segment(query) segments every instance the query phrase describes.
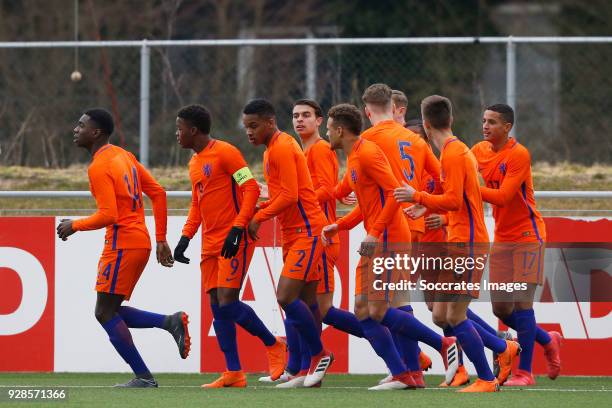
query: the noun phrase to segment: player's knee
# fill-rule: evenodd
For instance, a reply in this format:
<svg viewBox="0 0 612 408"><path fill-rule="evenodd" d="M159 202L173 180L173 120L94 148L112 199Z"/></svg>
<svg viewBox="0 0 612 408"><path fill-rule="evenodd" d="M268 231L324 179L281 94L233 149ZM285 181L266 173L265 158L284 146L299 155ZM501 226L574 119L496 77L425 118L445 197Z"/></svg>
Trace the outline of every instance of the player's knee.
<svg viewBox="0 0 612 408"><path fill-rule="evenodd" d="M368 308L370 318L378 322L382 321L387 311L388 307L386 303L380 303L376 302L378 303L370 304Z"/></svg>
<svg viewBox="0 0 612 408"><path fill-rule="evenodd" d="M104 324L111 320L114 316L114 312L110 310L104 308L98 307L97 306L94 312L96 320L101 324Z"/></svg>
<svg viewBox="0 0 612 408"><path fill-rule="evenodd" d="M447 323L446 316L440 314L432 313L432 319L434 324L439 327L442 328L446 327Z"/></svg>
<svg viewBox="0 0 612 408"><path fill-rule="evenodd" d="M217 301L220 306L224 306L230 304L239 300L239 291L234 289L228 289L224 288L217 291Z"/></svg>
<svg viewBox="0 0 612 408"><path fill-rule="evenodd" d="M514 310L519 311L528 310L533 309L533 303L531 302L519 302L515 304L514 309Z"/></svg>
<svg viewBox="0 0 612 408"><path fill-rule="evenodd" d="M297 299L296 297L291 295L292 294L284 293L277 293L277 301L279 304L283 309Z"/></svg>
<svg viewBox="0 0 612 408"><path fill-rule="evenodd" d="M212 305L217 305L219 304L218 293L216 287L215 289L211 289L208 293L211 306Z"/></svg>
<svg viewBox="0 0 612 408"><path fill-rule="evenodd" d="M493 312L495 316L502 320L507 318L512 314L514 307L514 303L505 302L503 303L494 303L493 306Z"/></svg>
<svg viewBox="0 0 612 408"><path fill-rule="evenodd" d="M357 300L355 301L354 310L355 315L359 321L364 320L368 318L369 314L367 302Z"/></svg>
<svg viewBox="0 0 612 408"><path fill-rule="evenodd" d="M322 304L323 303L319 303L319 308L321 316L326 316L328 312L332 305L328 303Z"/></svg>
<svg viewBox="0 0 612 408"><path fill-rule="evenodd" d="M324 295L319 295L321 296L317 296L317 301L321 315L321 316L325 316L333 304L333 300L332 296Z"/></svg>
<svg viewBox="0 0 612 408"><path fill-rule="evenodd" d="M457 326L458 325L465 320L466 320L466 316L448 315L446 319L447 324L448 324L453 327Z"/></svg>

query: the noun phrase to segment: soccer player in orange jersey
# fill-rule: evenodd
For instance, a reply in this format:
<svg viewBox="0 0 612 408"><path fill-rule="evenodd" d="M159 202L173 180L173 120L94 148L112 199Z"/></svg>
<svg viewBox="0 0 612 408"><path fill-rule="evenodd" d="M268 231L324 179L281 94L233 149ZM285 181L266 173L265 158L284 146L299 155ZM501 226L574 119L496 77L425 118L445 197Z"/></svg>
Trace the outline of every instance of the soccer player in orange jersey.
<svg viewBox="0 0 612 408"><path fill-rule="evenodd" d="M392 90L393 116L394 121L420 137L427 142L427 146L431 149L425 133L422 126L409 125L406 121L405 117L408 109L408 100L404 92L397 90ZM412 235L417 237L418 242L445 242L446 236L444 227L432 227L432 226L444 221L444 216L429 212L424 215L424 230L422 234L418 231L412 231ZM418 357L419 368L424 371L428 370L432 365L430 357L420 349L419 345L409 341L403 341L399 347L403 347L402 355L408 366L415 367L415 353ZM439 185L439 173L436 179L424 170L418 190L432 193L440 190ZM408 299L402 304L397 306L407 311L412 312L412 308ZM429 309L431 311L431 301L425 299ZM418 271L413 277L417 279L420 274ZM462 365L460 365L458 370L462 370ZM397 337L394 338L397 346ZM437 167L439 171L439 162Z"/></svg>
<svg viewBox="0 0 612 408"><path fill-rule="evenodd" d="M374 84L365 89L362 99L365 105L365 113L373 126L364 131L360 137L374 142L383 150L392 168L393 173L398 181L407 183L417 190L421 188L422 180L427 174L438 180L440 175L440 163L426 142L419 136L394 120L395 116L395 106L393 102L391 88L384 84ZM416 220L409 219L408 223L411 230L412 242L419 242L424 230L424 220L420 218Z"/></svg>
<svg viewBox="0 0 612 408"><path fill-rule="evenodd" d="M380 245L387 256L397 247L404 243L410 243L410 232L406 218L401 211L399 204L393 198L393 190L400 186L383 151L374 143L358 136L362 127L361 113L354 105L342 104L330 108L327 129L332 148L344 150L348 156L346 174L338 188L338 195L345 195L349 191L355 191L359 206L350 214L323 228L322 238L327 243L341 230L349 230L363 220L367 235L362 243L360 253L362 257L356 273L355 315L360 320L364 336L379 356L384 360L392 375L392 379L369 389L376 390L387 390L413 388L417 386L411 372L401 359L392 339L391 332L413 338L418 335L426 337L425 341L433 346L446 356L448 351L457 352L454 340L444 339L419 322L410 314L389 306L390 298L387 290L381 291L370 285L370 267L373 246Z"/></svg>
<svg viewBox="0 0 612 408"><path fill-rule="evenodd" d="M446 212L434 213L428 210L423 217L425 222L425 230L424 234L421 238L421 242L431 242L429 243L446 242L446 227L448 221L446 216ZM415 119L407 121L403 120L397 123L404 123L405 127L418 135L429 144L430 143L423 128L421 119ZM434 194L436 190L436 181L431 175L426 174L422 181L420 191L424 191L430 194ZM396 115L394 120L398 121L398 116ZM394 93L394 103L397 103L396 100Z"/></svg>
<svg viewBox="0 0 612 408"><path fill-rule="evenodd" d="M316 101L308 99L300 99L294 103L292 118L294 130L301 140L308 167L319 204L324 213L328 223L333 223L336 219L336 200L334 192L338 181L338 162L336 154L330 147L329 143L319 135L319 127L323 120L322 109ZM320 274L320 278L317 290L316 302L308 304L318 323L322 322L359 337L364 337L358 320L352 313L333 307L333 297L335 285L334 272L340 249L340 242L336 240L325 247L317 267ZM294 388L302 386L305 375L310 365L310 355L307 347L301 347L297 330L290 324L285 325L289 356L286 372L282 379L286 383L277 388Z"/></svg>
<svg viewBox="0 0 612 408"><path fill-rule="evenodd" d="M315 191L319 204L324 213L328 223L334 223L336 219L336 208L335 187L338 182L338 162L336 154L331 148L329 143L320 136L318 128L323 121L322 110L316 101L304 99L295 101L292 114L294 130L300 138ZM317 294L317 299L321 317L325 315L332 305L334 288L334 269L339 254L340 242L336 241L325 247L322 254L319 269L321 273Z"/></svg>
<svg viewBox="0 0 612 408"><path fill-rule="evenodd" d="M320 208L308 169L306 158L297 141L287 134L279 130L276 123L275 110L271 103L263 99L256 99L251 101L244 107L242 120L249 140L253 145L266 145L263 159L264 175L269 190L269 200L259 204L259 209L249 223L248 232L252 238L257 239L260 226L262 222L276 217L281 226L284 265L277 287L277 300L285 312L285 317L296 329L310 350L311 364L303 384L306 388L318 385L333 361L333 355L323 347L318 326L310 309L301 298L315 300L319 277L317 268L323 249L320 239L321 228L326 224L325 216Z"/></svg>
<svg viewBox="0 0 612 408"><path fill-rule="evenodd" d="M200 268L205 292L209 294L214 319L213 323L220 348L224 353L227 369L220 378L209 384L204 384L203 388L246 387L247 383L246 377L241 368L236 341L236 323L251 334L260 338L267 350L271 378L276 379L282 374L286 360L286 348L283 342L273 336L251 307L239 299L240 291L256 246L246 234L246 225L254 213L259 194L259 187L239 150L230 143L210 137L211 117L209 111L201 105L188 105L178 112L176 122L176 136L180 145L195 152L189 164L189 174L192 185L192 204L178 245L175 250L175 258L178 262L189 263L184 253L189 243L201 225L202 242Z"/></svg>
<svg viewBox="0 0 612 408"><path fill-rule="evenodd" d="M528 150L514 138L509 136L514 120L514 111L509 105L497 104L488 107L483 114L482 127L485 140L475 145L472 151L478 162L480 172L486 184L481 189L483 200L493 204L493 216L495 220L495 243L490 262L490 275L492 280L508 282L523 282L528 284L528 290L517 299L505 298L494 300L493 311L505 324L516 330L522 350L520 358L519 370L503 385L510 386L522 386L536 384L531 372L534 343L536 341L544 347L548 365L548 376L554 380L560 372L560 361L559 352L561 337L558 332L547 332L537 326L533 309L533 297L537 285L542 283L543 258L546 235L544 220L536 208L531 170L530 156Z"/></svg>
<svg viewBox="0 0 612 408"><path fill-rule="evenodd" d="M92 161L88 169L91 191L96 201L97 212L91 216L76 220L63 219L57 228L58 235L63 241L76 232L106 228L103 252L99 262L96 286L97 298L95 309L96 318L108 334L110 341L123 359L130 365L136 377L125 384L118 384L117 387L136 388L149 388L158 386L135 346L128 328L160 328L169 332L177 343L181 357L185 359L189 355L190 343L187 315L182 311L171 315L163 315L149 312L122 305L123 301L129 299L147 263L151 250L151 242L145 223L142 193L146 194L152 201L156 232L156 249L157 261L167 267L173 266L173 258L166 240L167 211L165 191L145 168L127 151L108 142L114 128L113 117L105 109L90 109L82 115L73 131L75 144L89 151L92 156Z"/></svg>
<svg viewBox="0 0 612 408"><path fill-rule="evenodd" d="M488 236L484 222L484 217L478 177L476 160L467 147L452 133L451 126L453 120L451 102L447 98L435 95L423 99L421 106L424 130L441 152L441 180L443 192L440 196L417 191L411 186L405 183L403 188L396 190L395 197L399 202L413 202L421 205L412 207L413 216L422 216L427 207L435 211L448 211L448 242L460 244L448 248L455 251L465 247L473 259L479 252L476 243L488 243ZM477 297L477 291L471 291L468 286L465 290L454 291L438 294L440 301L436 301L433 306L433 316L435 323L442 327L450 326L464 352L476 367L478 379L475 383L460 392L493 392L499 390L499 383L489 368L484 352L483 338L471 320L467 318L467 310L472 297ZM439 282L460 277L463 283L480 283L482 268L471 268L465 273L458 274L453 271L439 273ZM518 353L518 345L513 342L506 342L503 353L505 363ZM491 335L496 340L502 340Z"/></svg>
<svg viewBox="0 0 612 408"><path fill-rule="evenodd" d="M390 87L385 84L378 83L370 86L365 90L362 99L365 105L365 113L371 123L372 127L364 131L360 137L375 143L382 149L390 164L394 175L397 180L409 183L416 189L420 189L424 177L428 174L439 180L440 163L424 140L395 120L395 111L396 107L393 101L393 92ZM424 386L421 369L418 358L418 345L415 341L396 335L394 338L399 348L400 352L407 362L412 372L417 373L419 383ZM423 218L414 220L407 217L412 243L418 243L425 230ZM409 313L413 313L408 291L394 293L393 306Z"/></svg>
<svg viewBox="0 0 612 408"><path fill-rule="evenodd" d="M426 231L422 238L422 242L441 243L446 241L446 230L447 220L446 213L436 214L428 210L424 214ZM493 329L481 318L470 309L468 307L467 316L475 325L480 331L485 330L494 335L510 340L512 339L511 335L507 332L502 331L498 332ZM447 386L456 387L464 385L469 382L469 375L463 363L463 354L460 349L459 358L459 366L456 374L450 384L445 381L439 386ZM428 138L422 126L422 120L416 119L406 123L405 126L421 136L425 140L429 142ZM435 181L429 176L424 179L421 190L433 194L435 189ZM499 377L500 368L498 355L494 350L493 354L494 374ZM494 345L488 345L485 341L485 346L492 348L504 348L505 344L503 341L493 341ZM502 373L501 379L507 378L508 370L510 370L509 360L506 358L504 366L505 373ZM448 325L444 327L445 335L452 335L452 329ZM426 244L426 249L436 250L434 245L430 246ZM398 98L397 103L401 106L403 101ZM432 303L428 301L428 307L432 310ZM396 103L396 98L395 93L400 91L394 91L394 103ZM427 292L426 296L431 295L431 292ZM489 337L485 335L485 340Z"/></svg>

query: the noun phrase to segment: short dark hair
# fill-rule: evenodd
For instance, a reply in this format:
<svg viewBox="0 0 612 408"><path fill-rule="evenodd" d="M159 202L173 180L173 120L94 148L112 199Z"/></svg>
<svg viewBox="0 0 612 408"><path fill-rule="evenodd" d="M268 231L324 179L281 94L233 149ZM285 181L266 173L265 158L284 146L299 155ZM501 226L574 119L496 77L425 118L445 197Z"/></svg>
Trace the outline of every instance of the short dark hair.
<svg viewBox="0 0 612 408"><path fill-rule="evenodd" d="M449 99L445 97L437 95L431 95L422 100L421 107L423 119L429 122L434 129L446 129L451 127L452 117L452 105Z"/></svg>
<svg viewBox="0 0 612 408"><path fill-rule="evenodd" d="M276 116L274 107L267 99L258 98L250 101L246 104L243 110L243 114L255 114L261 117L271 118Z"/></svg>
<svg viewBox="0 0 612 408"><path fill-rule="evenodd" d="M499 113L502 119L507 123L514 124L514 112L513 108L506 104L493 104L495 105L488 106L485 110L490 110Z"/></svg>
<svg viewBox="0 0 612 408"><path fill-rule="evenodd" d="M423 127L423 124L421 119L411 119L406 122L405 127L410 130L417 134L426 141L429 142L429 139Z"/></svg>
<svg viewBox="0 0 612 408"><path fill-rule="evenodd" d="M105 109L101 108L92 108L94 109L89 109L84 112L85 115L89 116L90 120L95 123L96 127L101 130L105 134L109 136L113 134L114 128L114 121L112 116L110 112Z"/></svg>
<svg viewBox="0 0 612 408"><path fill-rule="evenodd" d="M193 104L181 108L176 116L187 121L198 129L205 134L209 134L211 129L211 117L210 113L207 108L202 105L197 104Z"/></svg>
<svg viewBox="0 0 612 408"><path fill-rule="evenodd" d="M399 107L407 107L408 105L408 100L404 92L397 90L392 90L392 97L391 97L394 104Z"/></svg>
<svg viewBox="0 0 612 408"><path fill-rule="evenodd" d="M318 117L323 117L323 112L321 106L315 101L311 99L300 99L296 101L295 101L293 105L294 107L298 105L305 105L310 107L314 109L315 116Z"/></svg>
<svg viewBox="0 0 612 408"><path fill-rule="evenodd" d="M377 84L370 85L364 92L362 96L362 100L364 103L373 105L381 107L387 107L391 103L392 97L392 92L391 88L387 85L382 83L375 83Z"/></svg>
<svg viewBox="0 0 612 408"><path fill-rule="evenodd" d="M344 104L335 105L328 111L328 117L333 119L335 125L341 126L346 128L355 135L359 135L361 132L363 123L360 110L354 105L344 103Z"/></svg>

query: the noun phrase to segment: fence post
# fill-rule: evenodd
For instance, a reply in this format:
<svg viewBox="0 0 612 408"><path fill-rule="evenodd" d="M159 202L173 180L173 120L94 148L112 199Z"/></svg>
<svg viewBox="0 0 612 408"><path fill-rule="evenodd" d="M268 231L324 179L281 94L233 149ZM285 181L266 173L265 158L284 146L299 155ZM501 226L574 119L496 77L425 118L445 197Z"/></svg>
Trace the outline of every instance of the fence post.
<svg viewBox="0 0 612 408"><path fill-rule="evenodd" d="M312 44L306 45L306 97L313 100L316 100L316 76L317 54L316 46ZM309 32L307 35L308 38L314 38L313 32Z"/></svg>
<svg viewBox="0 0 612 408"><path fill-rule="evenodd" d="M513 128L513 136L516 137L517 119L516 121L518 115L516 103L516 46L512 36L509 36L506 46L506 103L514 109L515 113L515 122Z"/></svg>
<svg viewBox="0 0 612 408"><path fill-rule="evenodd" d="M142 42L140 57L141 55L140 74L140 144L139 148L140 156L140 162L145 166L149 166L149 116L150 94L150 49L145 38Z"/></svg>

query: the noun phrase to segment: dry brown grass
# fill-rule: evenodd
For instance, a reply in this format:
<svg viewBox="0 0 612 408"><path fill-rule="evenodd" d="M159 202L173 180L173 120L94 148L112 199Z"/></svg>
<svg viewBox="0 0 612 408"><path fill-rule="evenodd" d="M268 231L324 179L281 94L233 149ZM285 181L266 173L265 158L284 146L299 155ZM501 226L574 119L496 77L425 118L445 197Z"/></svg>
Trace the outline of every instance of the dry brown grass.
<svg viewBox="0 0 612 408"><path fill-rule="evenodd" d="M548 163L536 163L533 167L533 177L536 190L612 190L612 166L595 164L589 167L570 163L564 163L552 165ZM87 168L83 165L78 165L63 169L55 169L20 167L0 167L0 190L88 190ZM88 212L96 207L92 199L63 199L0 199L0 215L31 214L59 214ZM537 206L547 215L559 214L580 215L609 215L612 210L612 200L561 199L540 199ZM150 171L167 190L177 190L190 191L190 185L186 167L154 168ZM189 199L169 199L168 206L171 214L184 214L189 205ZM261 162L252 166L253 173L259 180L263 180Z"/></svg>

